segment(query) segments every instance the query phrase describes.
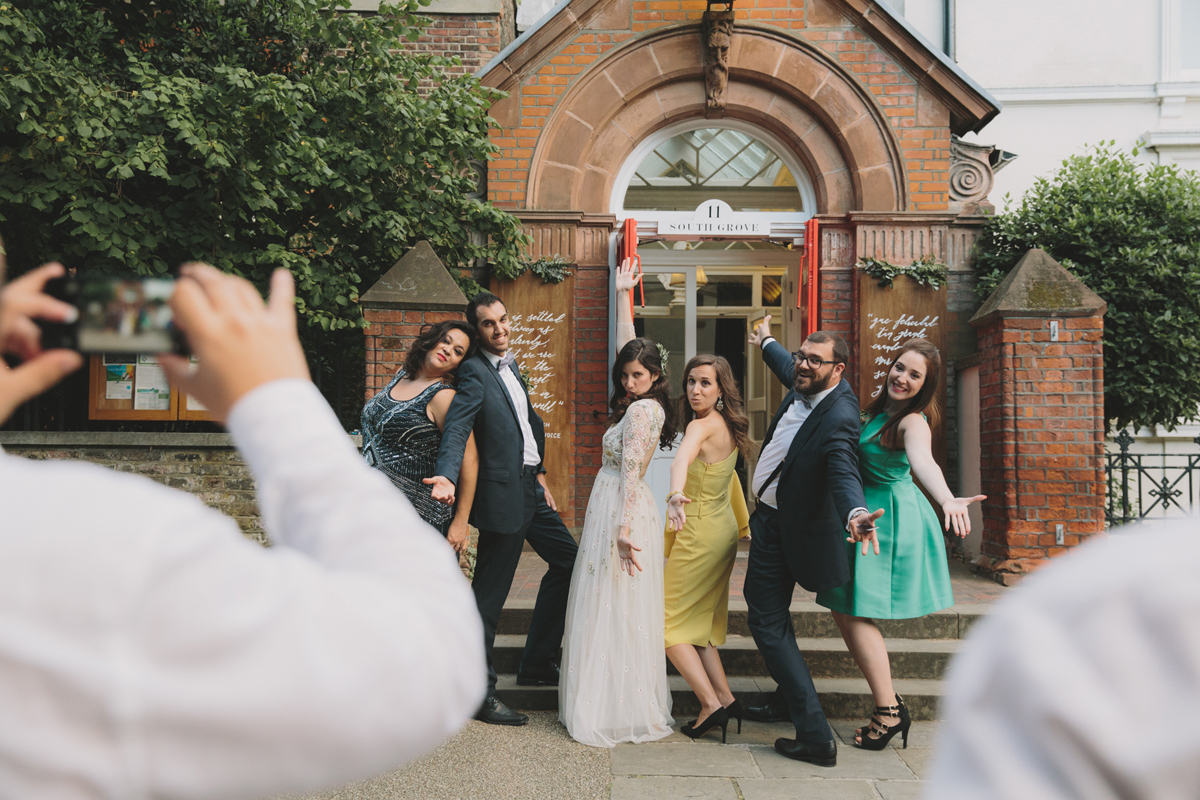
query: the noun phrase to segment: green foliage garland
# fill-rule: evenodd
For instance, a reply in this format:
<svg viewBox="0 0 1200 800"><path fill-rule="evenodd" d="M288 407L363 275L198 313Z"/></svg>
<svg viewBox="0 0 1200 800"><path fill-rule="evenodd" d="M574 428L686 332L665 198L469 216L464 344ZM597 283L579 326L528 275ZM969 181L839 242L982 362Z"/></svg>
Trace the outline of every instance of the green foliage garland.
<svg viewBox="0 0 1200 800"><path fill-rule="evenodd" d="M1172 430L1179 422L1197 419L1200 406L1200 184L1195 173L1182 172L1177 166L1147 165L1136 160L1137 149L1130 153L1114 150L1115 142L1104 142L1082 154L1066 159L1056 174L1039 179L1015 209L990 219L975 249L979 296L990 294L1028 249L1041 247L1108 303L1104 334L1105 415L1116 427L1161 425Z"/></svg>
<svg viewBox="0 0 1200 800"><path fill-rule="evenodd" d="M507 280L515 280L527 271L531 271L546 283L559 284L572 274L568 268L569 262L556 253L553 257L542 257L535 260L521 259L511 264L495 265L492 271L497 277Z"/></svg>
<svg viewBox="0 0 1200 800"><path fill-rule="evenodd" d="M186 260L203 259L265 287L269 272L282 265L296 276L299 310L311 325L327 330L362 326L358 295L420 239L427 239L453 273L482 257L502 272L517 268L527 241L514 217L476 198L473 164L485 161L495 149L488 139L488 108L501 95L470 77L446 73L458 61L395 50L401 42L415 40L428 20L417 16L418 0L381 3L378 15L347 14L348 0L12 0L0 4L0 225L8 242L14 276L51 258L88 272L162 274Z"/></svg>
<svg viewBox="0 0 1200 800"><path fill-rule="evenodd" d="M910 277L920 285L937 290L948 279L948 266L937 261L931 252L907 265L895 265L883 259L867 257L860 260L855 266L878 281L880 287L891 287L895 278L902 275Z"/></svg>

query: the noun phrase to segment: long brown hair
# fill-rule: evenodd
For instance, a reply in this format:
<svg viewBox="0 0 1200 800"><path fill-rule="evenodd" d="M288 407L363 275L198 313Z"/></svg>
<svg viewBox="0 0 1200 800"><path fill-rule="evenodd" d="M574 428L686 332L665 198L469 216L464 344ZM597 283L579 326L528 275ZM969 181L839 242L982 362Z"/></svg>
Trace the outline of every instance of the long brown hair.
<svg viewBox="0 0 1200 800"><path fill-rule="evenodd" d="M892 416L888 420L875 436L884 448L896 450L896 438L898 426L905 416L915 413L925 413L931 427L936 427L940 418L936 395L940 378L941 360L939 350L926 338L913 338L905 341L902 345L888 368L888 374L900 357L910 352L914 352L922 356L926 362L925 382L915 396ZM866 412L867 418L873 418L884 411L888 401L887 386L887 378L885 378L883 389L867 408Z"/></svg>
<svg viewBox="0 0 1200 800"><path fill-rule="evenodd" d="M618 354L612 370L613 394L610 400L610 426L619 423L631 403L639 399L649 399L657 401L663 409L665 416L659 438L660 449L668 450L672 448L676 434L674 409L669 396L669 379L656 343L646 338L634 338L624 345ZM635 359L651 373L657 375L649 390L639 397L632 397L625 390L621 381L624 366Z"/></svg>
<svg viewBox="0 0 1200 800"><path fill-rule="evenodd" d="M715 373L720 394L723 399L723 408L717 412L722 416L739 452L744 457L751 457L753 453L753 444L749 436L749 419L744 409L742 399L728 361L723 356L708 354L699 354L688 361L684 369L682 383L685 395L680 399L680 411L679 428L684 429L696 416L687 399L687 381L691 371L700 366L711 366Z"/></svg>

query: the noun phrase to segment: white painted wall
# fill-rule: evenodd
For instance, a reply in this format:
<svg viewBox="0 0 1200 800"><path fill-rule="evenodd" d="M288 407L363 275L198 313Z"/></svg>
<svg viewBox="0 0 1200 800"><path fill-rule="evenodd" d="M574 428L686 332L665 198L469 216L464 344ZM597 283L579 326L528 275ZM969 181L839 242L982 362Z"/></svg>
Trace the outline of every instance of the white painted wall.
<svg viewBox="0 0 1200 800"><path fill-rule="evenodd" d="M1186 168L1200 170L1200 0L890 0L890 10L903 16L933 43L942 43L942 21L948 8L953 21L953 56L963 70L1004 104L1001 114L979 133L964 137L969 141L995 145L1020 156L998 173L990 199L1001 210L1007 193L1016 201L1032 186L1036 178L1054 172L1064 159L1100 141L1114 140L1119 148L1130 151L1138 141L1145 142L1140 157L1149 163L1178 163Z"/></svg>
<svg viewBox="0 0 1200 800"><path fill-rule="evenodd" d="M1156 0L955 0L956 59L960 67L986 88L1152 84L1159 79L1160 15Z"/></svg>

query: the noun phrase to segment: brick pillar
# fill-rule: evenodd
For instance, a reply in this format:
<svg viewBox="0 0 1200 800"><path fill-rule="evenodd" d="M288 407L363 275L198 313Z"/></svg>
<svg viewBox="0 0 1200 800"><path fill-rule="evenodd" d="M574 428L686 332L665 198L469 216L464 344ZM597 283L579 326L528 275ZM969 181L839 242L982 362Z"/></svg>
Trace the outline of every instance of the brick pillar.
<svg viewBox="0 0 1200 800"><path fill-rule="evenodd" d="M574 389L572 509L564 515L564 522L575 530L582 527L587 500L602 462L602 442L607 423L608 389L608 375L612 363L608 338L609 269L606 264L577 268L574 299L576 324Z"/></svg>
<svg viewBox="0 0 1200 800"><path fill-rule="evenodd" d="M368 326L365 332L366 363L365 400L369 400L382 390L400 368L412 342L419 333L423 325L453 319L463 319L467 301L441 261L426 241L421 241L407 253L373 286L360 299Z"/></svg>
<svg viewBox="0 0 1200 800"><path fill-rule="evenodd" d="M972 566L1006 585L1104 529L1104 412L1102 342L1105 303L1041 249L1029 251L970 321L979 338L981 470L984 527L981 553Z"/></svg>

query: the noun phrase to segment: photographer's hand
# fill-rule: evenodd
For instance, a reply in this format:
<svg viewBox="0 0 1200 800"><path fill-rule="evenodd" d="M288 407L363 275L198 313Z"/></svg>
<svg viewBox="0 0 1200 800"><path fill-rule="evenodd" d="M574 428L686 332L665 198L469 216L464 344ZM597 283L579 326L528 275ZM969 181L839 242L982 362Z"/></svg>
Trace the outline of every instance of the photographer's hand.
<svg viewBox="0 0 1200 800"><path fill-rule="evenodd" d="M278 269L272 274L270 297L266 305L253 285L241 278L224 274L209 265L193 263L181 267L181 277L170 302L176 323L185 335L198 360L197 369L191 369L187 359L178 355L164 354L158 358L172 384L201 401L219 421L224 421L233 405L244 395L262 384L285 378L310 379L307 363L297 335L293 279L286 270Z"/></svg>
<svg viewBox="0 0 1200 800"><path fill-rule="evenodd" d="M66 273L61 264L52 263L43 266L14 281L0 291L0 353L19 357L24 362L18 367L11 369L0 359L0 423L4 422L20 405L45 391L82 365L82 357L73 351L60 349L42 352L40 344L40 330L33 320L42 319L57 322L68 322L77 316L76 308L44 294L46 281Z"/></svg>

